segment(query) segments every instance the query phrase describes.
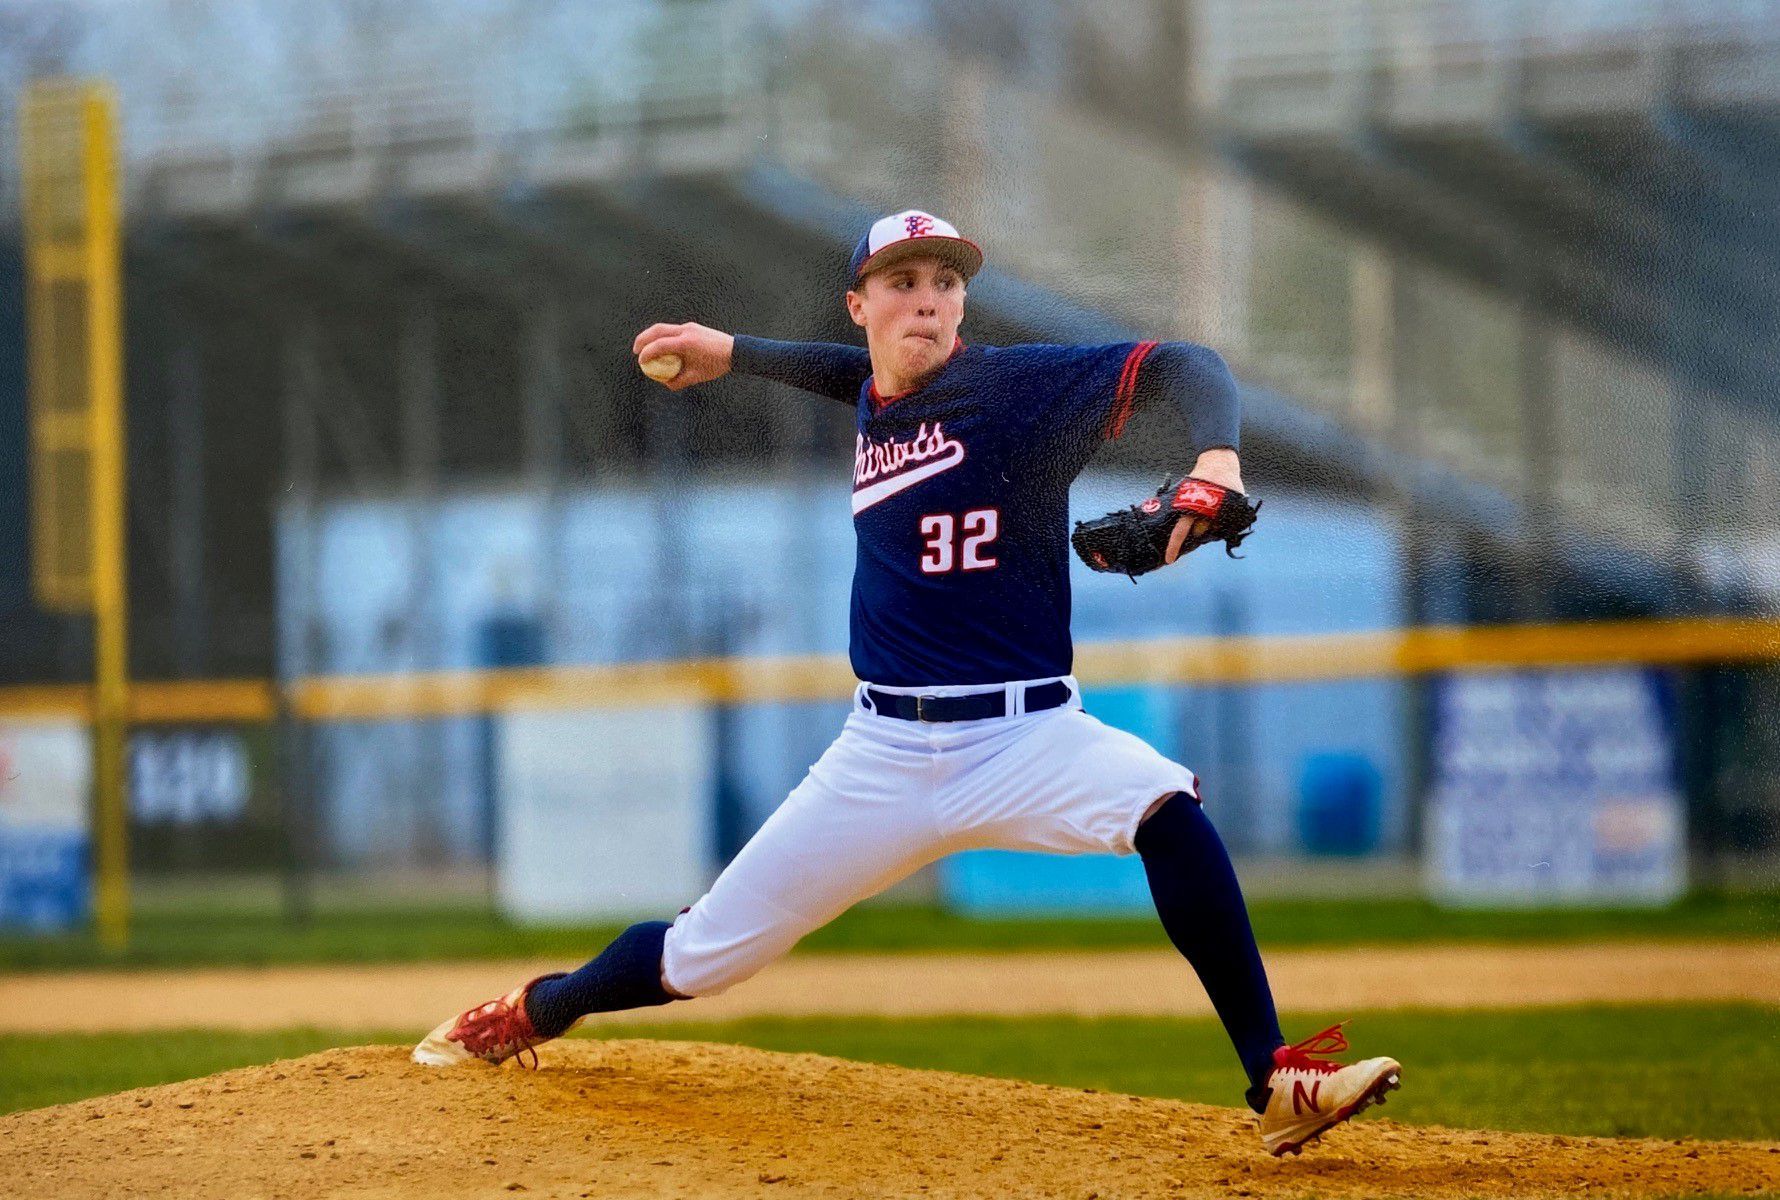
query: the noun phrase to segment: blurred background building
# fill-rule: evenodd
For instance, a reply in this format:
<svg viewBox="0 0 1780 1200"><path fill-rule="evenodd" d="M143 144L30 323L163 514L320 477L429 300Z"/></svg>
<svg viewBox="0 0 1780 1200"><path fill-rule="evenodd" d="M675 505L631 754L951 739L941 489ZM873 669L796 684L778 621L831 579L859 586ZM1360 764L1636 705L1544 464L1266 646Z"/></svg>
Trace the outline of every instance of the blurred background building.
<svg viewBox="0 0 1780 1200"><path fill-rule="evenodd" d="M1193 339L1222 351L1246 387L1245 473L1268 515L1245 563L1202 561L1131 585L1077 572L1080 643L1775 614L1780 601L1780 156L1780 15L1737 0L899 0L862 7L833 0L82 0L0 3L0 477L0 686L80 682L92 670L88 622L38 611L28 589L27 437L12 104L29 79L71 74L109 79L119 96L125 175L132 672L148 680L308 680L834 653L845 650L851 421L840 407L744 379L673 398L638 375L627 348L645 323L686 319L771 337L854 340L839 300L844 254L874 213L921 205L981 237L992 267L971 289L967 341ZM424 690L371 718L194 719L141 730L132 749L136 864L152 869L446 870L495 863L543 819L502 808L517 745L549 733L509 728L500 703L442 702ZM1575 699L1480 697L1411 670L1304 682L1098 681L1090 707L1198 768L1239 853L1408 863L1429 846L1429 801L1471 767L1454 745L1508 737L1463 716L1505 704L1521 723L1571 719ZM1773 863L1780 820L1779 690L1771 666L1707 661L1591 675L1603 726L1654 752L1644 786L1681 796L1695 864L1714 874ZM845 690L719 696L679 725L589 725L555 780L649 807L652 784L694 800L661 849L714 869L775 806L840 725ZM1125 503L1185 460L1184 436L1168 414L1145 414L1075 491L1078 516ZM1050 868L990 863L941 880L961 902L1022 902L1009 877ZM1118 903L1135 877L1083 869L1051 891ZM608 849L639 846L635 812L613 801Z"/></svg>

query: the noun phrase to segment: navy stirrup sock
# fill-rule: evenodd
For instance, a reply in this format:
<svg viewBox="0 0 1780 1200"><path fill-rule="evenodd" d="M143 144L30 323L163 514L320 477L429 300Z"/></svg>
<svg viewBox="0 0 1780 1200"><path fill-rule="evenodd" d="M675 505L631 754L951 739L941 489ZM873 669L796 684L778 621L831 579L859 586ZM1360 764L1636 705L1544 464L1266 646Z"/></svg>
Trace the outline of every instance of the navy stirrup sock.
<svg viewBox="0 0 1780 1200"><path fill-rule="evenodd" d="M634 924L622 932L600 955L573 973L543 979L534 984L525 997L525 1008L535 1030L543 1037L556 1037L567 1031L579 1017L592 1013L661 1005L680 998L666 991L661 982L661 962L665 935L670 926L668 922L656 921Z"/></svg>
<svg viewBox="0 0 1780 1200"><path fill-rule="evenodd" d="M1139 828L1134 842L1142 858L1157 912L1171 941L1192 965L1233 1043L1253 1086L1260 1089L1273 1067L1273 1051L1283 1044L1274 1002L1233 867L1216 830L1193 797L1178 792L1164 802Z"/></svg>

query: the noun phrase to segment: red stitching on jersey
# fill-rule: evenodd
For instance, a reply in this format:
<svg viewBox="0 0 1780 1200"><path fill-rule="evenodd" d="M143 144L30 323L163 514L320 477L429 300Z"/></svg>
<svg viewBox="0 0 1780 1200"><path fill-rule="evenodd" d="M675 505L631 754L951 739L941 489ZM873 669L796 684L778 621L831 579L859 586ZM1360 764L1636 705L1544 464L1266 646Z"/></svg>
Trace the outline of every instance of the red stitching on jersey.
<svg viewBox="0 0 1780 1200"><path fill-rule="evenodd" d="M1140 367L1149 354L1159 343L1152 340L1137 343L1128 354L1121 372L1114 399L1102 429L1103 440L1112 440L1121 436L1126 425L1134 412L1136 384Z"/></svg>
<svg viewBox="0 0 1780 1200"><path fill-rule="evenodd" d="M1102 425L1101 434L1103 440L1110 440L1125 394L1126 382L1130 375L1135 352L1135 348L1127 356L1122 367L1120 376L1116 386L1114 396Z"/></svg>

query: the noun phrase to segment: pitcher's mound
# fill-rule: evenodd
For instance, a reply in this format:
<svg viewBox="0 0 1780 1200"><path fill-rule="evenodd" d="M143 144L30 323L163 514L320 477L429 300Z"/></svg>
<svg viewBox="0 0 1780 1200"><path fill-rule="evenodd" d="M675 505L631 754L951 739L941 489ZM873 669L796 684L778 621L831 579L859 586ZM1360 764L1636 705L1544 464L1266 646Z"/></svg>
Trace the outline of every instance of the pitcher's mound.
<svg viewBox="0 0 1780 1200"><path fill-rule="evenodd" d="M359 1047L0 1118L0 1139L8 1149L4 1192L17 1197L206 1196L561 1197L786 1195L979 1197L1408 1196L1662 1195L1754 1191L1780 1178L1780 1148L1747 1143L1632 1141L1456 1131L1365 1120L1340 1128L1298 1160L1266 1158L1245 1111L709 1044L573 1039L544 1046L541 1069L416 1066L399 1047Z"/></svg>

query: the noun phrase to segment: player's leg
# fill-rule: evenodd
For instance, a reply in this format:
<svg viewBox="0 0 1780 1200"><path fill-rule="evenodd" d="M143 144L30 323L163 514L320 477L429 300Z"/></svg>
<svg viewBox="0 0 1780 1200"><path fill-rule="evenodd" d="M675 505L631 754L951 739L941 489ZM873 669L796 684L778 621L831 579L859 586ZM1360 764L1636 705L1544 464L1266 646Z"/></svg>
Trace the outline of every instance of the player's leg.
<svg viewBox="0 0 1780 1200"><path fill-rule="evenodd" d="M631 926L592 960L574 972L544 976L442 1024L414 1050L415 1061L445 1066L475 1057L497 1063L568 1031L588 1014L656 1005L720 992L757 972L809 933L861 899L880 891L943 853L924 792L925 746L888 720L854 717L804 780L723 871L708 893L673 922L646 922Z"/></svg>
<svg viewBox="0 0 1780 1200"><path fill-rule="evenodd" d="M1288 1047L1281 1035L1270 989L1234 870L1220 838L1199 805L1197 778L1138 739L1071 708L1012 723L971 749L981 765L963 774L942 800L942 816L969 824L988 845L1066 853L1140 853L1164 929L1198 975L1236 1048L1250 1082L1248 1099L1259 1114L1264 1145L1274 1154L1294 1151L1396 1086L1401 1069L1393 1059L1377 1058L1346 1066L1319 1057L1347 1047L1338 1027Z"/></svg>
<svg viewBox="0 0 1780 1200"><path fill-rule="evenodd" d="M663 986L660 968L663 940L670 923L663 921L649 921L630 925L596 957L574 972L545 976L533 982L522 999L536 1037L543 1039L558 1037L572 1028L581 1018L594 1013L658 1006L679 998Z"/></svg>
<svg viewBox="0 0 1780 1200"><path fill-rule="evenodd" d="M1234 1044L1252 1086L1262 1085L1273 1068L1273 1052L1283 1044L1272 996L1233 868L1221 840L1197 803L1197 778L1134 736L1107 726L1077 708L1038 715L1008 735L1011 745L1002 748L995 737L982 772L956 789L953 808L1004 846L1067 853L1140 853L1165 932L1197 973Z"/></svg>
<svg viewBox="0 0 1780 1200"><path fill-rule="evenodd" d="M929 752L918 732L890 719L855 714L838 740L714 882L710 890L679 917L665 934L662 970L666 987L685 997L713 996L743 981L788 951L797 941L857 903L899 881L949 850L932 817Z"/></svg>
<svg viewBox="0 0 1780 1200"><path fill-rule="evenodd" d="M1264 1147L1276 1155L1299 1152L1303 1145L1371 1103L1383 1103L1384 1092L1398 1085L1401 1067L1391 1058L1376 1058L1346 1065L1321 1057L1348 1048L1339 1025L1289 1047L1281 1034L1273 998L1235 871L1220 837L1195 797L1179 792L1168 797L1144 819L1135 836L1158 915L1172 943L1192 965L1238 1053L1251 1084L1245 1098L1260 1117Z"/></svg>
<svg viewBox="0 0 1780 1200"><path fill-rule="evenodd" d="M909 818L922 809L918 795L897 796L882 776L850 795L837 790L830 781L859 771L847 765L864 754L881 755L881 747L862 748L844 735L720 874L709 891L674 922L648 922L627 928L602 954L576 972L538 981L526 997L526 1008L540 1036L558 1037L583 1016L716 994L748 978L857 901L874 894L926 863L936 854L928 821Z"/></svg>
<svg viewBox="0 0 1780 1200"><path fill-rule="evenodd" d="M1284 1044L1271 991L1233 865L1219 836L1194 795L1174 792L1141 823L1134 840L1145 869L1153 901L1166 934L1195 971L1237 1051L1252 1088L1263 1088L1274 1067L1273 1052Z"/></svg>
<svg viewBox="0 0 1780 1200"><path fill-rule="evenodd" d="M416 1046L411 1056L414 1062L432 1066L450 1066L476 1057L495 1064L531 1051L536 1066L535 1045L563 1035L588 1014L664 1004L675 998L662 987L660 969L662 937L669 924L658 921L632 924L596 957L577 971L543 975L442 1023Z"/></svg>

